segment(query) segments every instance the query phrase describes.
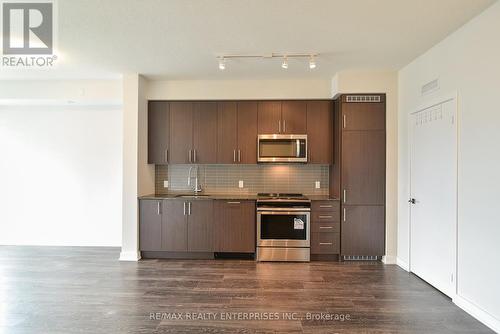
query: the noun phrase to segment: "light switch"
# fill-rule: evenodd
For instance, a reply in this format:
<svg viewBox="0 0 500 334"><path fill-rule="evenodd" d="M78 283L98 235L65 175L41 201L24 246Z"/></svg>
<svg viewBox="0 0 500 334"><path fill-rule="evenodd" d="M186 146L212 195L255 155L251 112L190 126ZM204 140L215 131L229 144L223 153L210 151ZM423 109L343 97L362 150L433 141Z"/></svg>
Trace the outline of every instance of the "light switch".
<svg viewBox="0 0 500 334"><path fill-rule="evenodd" d="M164 188L168 188L168 182L169 184L168 180L164 180L163 185Z"/></svg>
<svg viewBox="0 0 500 334"><path fill-rule="evenodd" d="M316 189L320 189L320 181L316 181L315 183L315 187Z"/></svg>
<svg viewBox="0 0 500 334"><path fill-rule="evenodd" d="M244 186L244 181L243 180L239 180L239 185L238 183L239 188L243 188Z"/></svg>

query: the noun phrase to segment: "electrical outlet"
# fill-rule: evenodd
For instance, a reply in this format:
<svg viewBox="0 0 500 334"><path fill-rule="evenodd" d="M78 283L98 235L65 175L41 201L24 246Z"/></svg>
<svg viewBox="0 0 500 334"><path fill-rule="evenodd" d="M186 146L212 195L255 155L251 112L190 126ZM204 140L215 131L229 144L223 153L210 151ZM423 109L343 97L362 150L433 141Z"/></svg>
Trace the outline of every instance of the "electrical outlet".
<svg viewBox="0 0 500 334"><path fill-rule="evenodd" d="M315 183L315 187L316 189L320 189L320 181L316 181Z"/></svg>
<svg viewBox="0 0 500 334"><path fill-rule="evenodd" d="M164 188L168 188L169 181L168 180L164 180L163 185Z"/></svg>
<svg viewBox="0 0 500 334"><path fill-rule="evenodd" d="M238 188L244 188L244 181L243 180L239 180L238 186L240 187Z"/></svg>

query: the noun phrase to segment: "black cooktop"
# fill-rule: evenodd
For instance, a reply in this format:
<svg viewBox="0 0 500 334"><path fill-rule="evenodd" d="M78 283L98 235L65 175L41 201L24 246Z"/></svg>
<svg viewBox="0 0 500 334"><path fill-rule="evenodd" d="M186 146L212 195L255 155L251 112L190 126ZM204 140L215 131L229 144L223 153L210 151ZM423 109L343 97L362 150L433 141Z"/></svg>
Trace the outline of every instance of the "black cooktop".
<svg viewBox="0 0 500 334"><path fill-rule="evenodd" d="M303 194L295 193L258 193L258 197L260 198L271 199L306 199L306 198Z"/></svg>

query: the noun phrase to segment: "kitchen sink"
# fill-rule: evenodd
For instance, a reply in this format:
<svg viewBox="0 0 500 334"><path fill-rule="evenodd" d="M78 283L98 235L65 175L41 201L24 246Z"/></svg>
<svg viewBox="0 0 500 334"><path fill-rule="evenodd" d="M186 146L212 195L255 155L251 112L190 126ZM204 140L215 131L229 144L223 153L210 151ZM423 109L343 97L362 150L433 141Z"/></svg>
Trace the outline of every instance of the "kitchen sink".
<svg viewBox="0 0 500 334"><path fill-rule="evenodd" d="M197 194L199 195L192 194L188 195L190 194L186 195L178 195L174 197L179 198L203 198L210 197L210 195L204 194Z"/></svg>

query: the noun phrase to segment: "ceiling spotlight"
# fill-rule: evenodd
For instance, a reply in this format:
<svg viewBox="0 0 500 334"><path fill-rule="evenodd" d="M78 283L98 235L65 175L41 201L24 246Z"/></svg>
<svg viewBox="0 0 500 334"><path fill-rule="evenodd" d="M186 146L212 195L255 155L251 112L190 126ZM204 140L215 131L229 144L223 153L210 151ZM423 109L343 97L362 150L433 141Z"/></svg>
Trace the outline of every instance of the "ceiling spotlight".
<svg viewBox="0 0 500 334"><path fill-rule="evenodd" d="M310 56L309 64L309 68L311 69L315 69L316 67L316 63L313 55Z"/></svg>
<svg viewBox="0 0 500 334"><path fill-rule="evenodd" d="M285 55L281 66L283 69L287 69L288 67L288 60L286 56Z"/></svg>
<svg viewBox="0 0 500 334"><path fill-rule="evenodd" d="M221 70L225 70L226 67L225 62L225 58L221 57L220 59L219 57L219 69Z"/></svg>

